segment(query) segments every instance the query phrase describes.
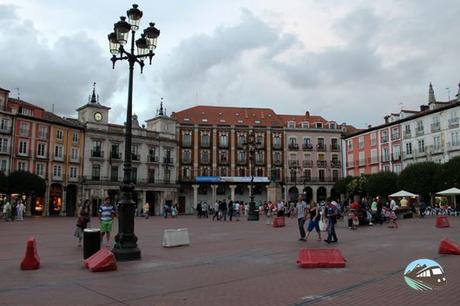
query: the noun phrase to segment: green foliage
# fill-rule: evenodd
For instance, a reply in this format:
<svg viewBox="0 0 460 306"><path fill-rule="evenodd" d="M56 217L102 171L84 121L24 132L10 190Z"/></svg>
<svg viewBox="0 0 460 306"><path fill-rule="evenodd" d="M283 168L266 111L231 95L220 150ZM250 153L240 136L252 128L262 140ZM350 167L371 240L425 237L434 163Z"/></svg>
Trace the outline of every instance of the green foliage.
<svg viewBox="0 0 460 306"><path fill-rule="evenodd" d="M441 170L441 165L431 162L420 162L422 163L417 163L407 166L401 173L399 177L399 188L418 194L424 198L428 199L430 195L438 191L440 186L443 185L437 179Z"/></svg>
<svg viewBox="0 0 460 306"><path fill-rule="evenodd" d="M347 188L347 192L351 195L359 195L364 196L366 192L367 187L368 175L362 174L361 176L357 177L355 177L348 183Z"/></svg>
<svg viewBox="0 0 460 306"><path fill-rule="evenodd" d="M381 196L385 198L390 194L398 191L398 175L395 173L386 171L384 172L376 173L369 176L367 180L366 189L367 194L373 197L377 196Z"/></svg>
<svg viewBox="0 0 460 306"><path fill-rule="evenodd" d="M32 173L24 171L16 171L11 173L8 177L9 186L8 190L10 194L16 193L19 194L24 194L29 195L31 194L44 195L46 188L46 184L44 179Z"/></svg>
<svg viewBox="0 0 460 306"><path fill-rule="evenodd" d="M8 179L6 175L2 172L0 172L0 193L7 193L8 191Z"/></svg>
<svg viewBox="0 0 460 306"><path fill-rule="evenodd" d="M435 179L438 186L440 190L438 191L454 187L460 188L460 156L458 156L449 160L447 163L443 164Z"/></svg>
<svg viewBox="0 0 460 306"><path fill-rule="evenodd" d="M337 181L334 185L333 189L339 194L347 194L347 185L354 179L352 176L348 176L346 177L341 179Z"/></svg>

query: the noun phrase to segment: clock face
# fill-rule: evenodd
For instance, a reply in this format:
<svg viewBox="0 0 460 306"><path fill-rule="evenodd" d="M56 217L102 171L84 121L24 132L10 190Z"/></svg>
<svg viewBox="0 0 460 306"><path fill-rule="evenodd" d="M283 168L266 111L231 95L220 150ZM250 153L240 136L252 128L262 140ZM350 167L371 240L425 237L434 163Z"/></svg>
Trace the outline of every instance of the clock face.
<svg viewBox="0 0 460 306"><path fill-rule="evenodd" d="M96 112L95 114L94 112L94 117L96 121L101 121L103 117L101 113L100 112Z"/></svg>

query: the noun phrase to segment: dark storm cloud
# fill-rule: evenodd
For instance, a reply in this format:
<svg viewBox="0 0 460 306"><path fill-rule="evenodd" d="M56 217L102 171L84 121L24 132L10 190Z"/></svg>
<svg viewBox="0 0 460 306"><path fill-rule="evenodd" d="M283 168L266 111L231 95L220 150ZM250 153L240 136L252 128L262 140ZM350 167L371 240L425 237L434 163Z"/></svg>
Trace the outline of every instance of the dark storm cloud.
<svg viewBox="0 0 460 306"><path fill-rule="evenodd" d="M11 97L17 97L14 88L20 88L21 98L27 101L41 106L49 110L54 106L55 112L68 116L75 116L75 108L86 103L93 81L98 81L99 94L107 100L116 87L117 80L112 72L110 63L107 58L102 56L102 51L95 41L89 38L83 33L60 37L51 46L42 40L31 21L19 19L15 12L15 7L11 6L0 5L0 36L2 40L0 47L0 87L11 90Z"/></svg>

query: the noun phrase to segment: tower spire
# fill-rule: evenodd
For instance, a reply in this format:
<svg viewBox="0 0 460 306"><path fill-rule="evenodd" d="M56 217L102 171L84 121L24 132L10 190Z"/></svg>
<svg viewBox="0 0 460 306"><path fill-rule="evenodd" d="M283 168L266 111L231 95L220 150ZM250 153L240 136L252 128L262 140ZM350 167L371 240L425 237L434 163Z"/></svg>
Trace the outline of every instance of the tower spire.
<svg viewBox="0 0 460 306"><path fill-rule="evenodd" d="M96 93L95 92L96 82L94 82L93 85L93 91L91 96L90 103L97 103Z"/></svg>
<svg viewBox="0 0 460 306"><path fill-rule="evenodd" d="M161 97L160 108L158 114L160 116L164 116L165 114L163 107L163 97Z"/></svg>
<svg viewBox="0 0 460 306"><path fill-rule="evenodd" d="M428 103L431 104L436 103L436 100L434 92L432 85L432 84L430 81L429 88L429 92Z"/></svg>
<svg viewBox="0 0 460 306"><path fill-rule="evenodd" d="M459 101L460 103L460 82L458 85L458 92L456 96L457 96L457 101Z"/></svg>

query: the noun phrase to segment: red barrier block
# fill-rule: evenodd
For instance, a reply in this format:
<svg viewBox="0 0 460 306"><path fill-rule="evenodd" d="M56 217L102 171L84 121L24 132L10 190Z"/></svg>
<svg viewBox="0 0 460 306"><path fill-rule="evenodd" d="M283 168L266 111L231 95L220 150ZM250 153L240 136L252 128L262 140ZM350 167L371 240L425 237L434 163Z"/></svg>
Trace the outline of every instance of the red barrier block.
<svg viewBox="0 0 460 306"><path fill-rule="evenodd" d="M278 216L280 217L275 217L273 220L273 227L284 227L285 225L285 217L283 216Z"/></svg>
<svg viewBox="0 0 460 306"><path fill-rule="evenodd" d="M300 267L305 268L341 268L345 267L345 259L339 249L310 249L302 248L299 253L297 263Z"/></svg>
<svg viewBox="0 0 460 306"><path fill-rule="evenodd" d="M84 264L90 271L95 272L110 271L117 270L116 260L114 254L106 248L102 248L97 252L90 257L84 260Z"/></svg>
<svg viewBox="0 0 460 306"><path fill-rule="evenodd" d="M458 245L446 238L447 239L443 239L440 243L438 251L439 254L449 254L460 255L460 246Z"/></svg>
<svg viewBox="0 0 460 306"><path fill-rule="evenodd" d="M21 263L21 270L30 270L39 269L40 265L40 259L38 255L36 245L36 241L34 237L30 237L27 241L27 244L25 256Z"/></svg>
<svg viewBox="0 0 460 306"><path fill-rule="evenodd" d="M436 227L439 228L445 228L450 226L448 220L449 219L445 216L437 216L436 221Z"/></svg>

